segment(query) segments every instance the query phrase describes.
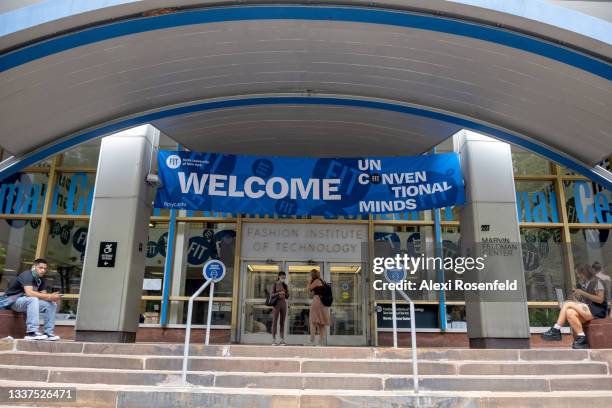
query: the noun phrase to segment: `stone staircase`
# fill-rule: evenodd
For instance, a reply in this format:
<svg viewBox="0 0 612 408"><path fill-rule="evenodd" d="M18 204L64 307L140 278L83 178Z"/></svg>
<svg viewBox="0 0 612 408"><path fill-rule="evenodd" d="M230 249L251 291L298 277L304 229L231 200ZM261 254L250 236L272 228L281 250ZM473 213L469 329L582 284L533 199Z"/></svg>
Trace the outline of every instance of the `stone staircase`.
<svg viewBox="0 0 612 408"><path fill-rule="evenodd" d="M280 408L353 407L572 407L580 406L612 407L612 350L570 350L548 349L515 350L418 349L420 384L419 395L413 393L411 350L407 349L356 347L285 347L234 345L192 345L187 388L180 384L183 345L158 343L116 344L68 342L38 342L18 340L0 342L0 391L4 397L9 387L40 387L77 386L77 402L54 405L49 402L23 403L30 406L153 407L276 407Z"/></svg>

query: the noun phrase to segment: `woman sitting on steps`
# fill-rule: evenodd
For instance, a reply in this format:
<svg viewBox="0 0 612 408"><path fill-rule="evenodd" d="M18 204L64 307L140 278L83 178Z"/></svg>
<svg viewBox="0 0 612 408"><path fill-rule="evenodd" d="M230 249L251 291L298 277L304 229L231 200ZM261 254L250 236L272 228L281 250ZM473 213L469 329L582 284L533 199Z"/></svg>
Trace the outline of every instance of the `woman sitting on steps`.
<svg viewBox="0 0 612 408"><path fill-rule="evenodd" d="M589 265L576 265L576 271L577 277L584 282L583 289L577 289L572 293L577 301L568 301L563 304L558 319L554 326L541 335L543 340L548 341L561 341L561 329L567 320L576 336L572 348L579 349L588 348L588 341L583 330L583 324L597 318L605 318L607 315L607 302L604 285L600 279L596 277L594 272Z"/></svg>

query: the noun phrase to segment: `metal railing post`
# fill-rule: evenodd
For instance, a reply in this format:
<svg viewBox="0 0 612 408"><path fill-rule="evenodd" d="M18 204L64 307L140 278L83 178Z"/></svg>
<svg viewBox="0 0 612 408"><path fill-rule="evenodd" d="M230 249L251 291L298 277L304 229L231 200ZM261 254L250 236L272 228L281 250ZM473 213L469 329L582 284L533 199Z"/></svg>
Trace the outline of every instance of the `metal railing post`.
<svg viewBox="0 0 612 408"><path fill-rule="evenodd" d="M413 378L413 384L414 392L418 395L419 387L418 372L417 349L416 340L415 319L416 321L414 303L406 293L402 290L397 290L408 303L409 301L410 312L411 338L412 356Z"/></svg>
<svg viewBox="0 0 612 408"><path fill-rule="evenodd" d="M213 303L214 289L215 283L216 282L212 281L211 286L209 293L209 298L207 316L207 323L205 339L205 345L209 345L210 329L212 313Z"/></svg>
<svg viewBox="0 0 612 408"><path fill-rule="evenodd" d="M183 356L182 369L181 382L183 386L186 385L186 381L188 360L190 340L190 335L192 319L193 305L195 298L199 296L204 290L213 280L207 280L190 298L188 302L188 310L186 326L185 339Z"/></svg>
<svg viewBox="0 0 612 408"><path fill-rule="evenodd" d="M398 347L397 322L397 318L396 313L397 310L396 305L396 299L395 290L393 290L392 293L392 312L393 334L393 347L396 348Z"/></svg>
<svg viewBox="0 0 612 408"><path fill-rule="evenodd" d="M415 311L414 304L410 299L411 330L411 345L412 349L413 369L413 377L414 389L415 393L418 393L419 389L418 371L417 348L416 344L415 317Z"/></svg>

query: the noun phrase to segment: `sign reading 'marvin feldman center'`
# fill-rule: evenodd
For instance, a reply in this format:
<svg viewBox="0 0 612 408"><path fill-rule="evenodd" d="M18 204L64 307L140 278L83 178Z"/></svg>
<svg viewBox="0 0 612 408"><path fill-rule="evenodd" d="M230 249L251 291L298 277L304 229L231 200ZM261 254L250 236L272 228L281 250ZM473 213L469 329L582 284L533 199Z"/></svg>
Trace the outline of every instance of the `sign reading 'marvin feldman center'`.
<svg viewBox="0 0 612 408"><path fill-rule="evenodd" d="M158 159L160 178L163 184L157 191L155 207L251 214L306 215L352 215L416 211L450 206L464 203L464 187L459 166L459 159L457 153L408 157L360 158L303 158L247 156L175 151L160 151Z"/></svg>

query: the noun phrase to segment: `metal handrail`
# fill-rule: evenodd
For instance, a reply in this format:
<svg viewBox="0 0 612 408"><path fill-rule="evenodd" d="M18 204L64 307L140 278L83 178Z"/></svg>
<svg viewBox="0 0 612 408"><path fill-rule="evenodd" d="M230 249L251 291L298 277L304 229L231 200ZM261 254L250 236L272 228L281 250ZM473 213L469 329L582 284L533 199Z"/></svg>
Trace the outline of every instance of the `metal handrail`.
<svg viewBox="0 0 612 408"><path fill-rule="evenodd" d="M186 384L187 369L190 340L190 335L192 319L193 305L194 300L198 297L211 282L214 282L211 280L207 280L190 298L188 302L188 309L186 326L185 337L184 349L183 354L182 371L181 380L182 385L185 386ZM209 313L211 308L209 302ZM208 338L208 332L207 335Z"/></svg>
<svg viewBox="0 0 612 408"><path fill-rule="evenodd" d="M187 371L191 328L193 308L193 302L205 289L209 284L213 283L213 280L207 280L189 299L183 355L181 382L184 387L187 383L186 379ZM418 372L417 347L416 345L415 314L414 302L410 298L403 290L397 289L400 294L409 304L410 312L412 360L413 374L413 385L415 393L418 394L419 387ZM211 305L209 303L208 317L210 322ZM209 333L207 331L206 338L206 344L208 344L208 337ZM396 338L394 338L394 345L397 346L396 342ZM394 320L395 322L395 310L393 310ZM396 328L394 326L394 332L396 332ZM395 301L392 305L395 306Z"/></svg>
<svg viewBox="0 0 612 408"><path fill-rule="evenodd" d="M415 313L414 303L406 293L400 289L396 289L408 303L409 301L410 312L411 338L412 358L413 376L413 380L414 392L418 395L419 387L418 372L417 349L416 341L415 320L416 320Z"/></svg>

